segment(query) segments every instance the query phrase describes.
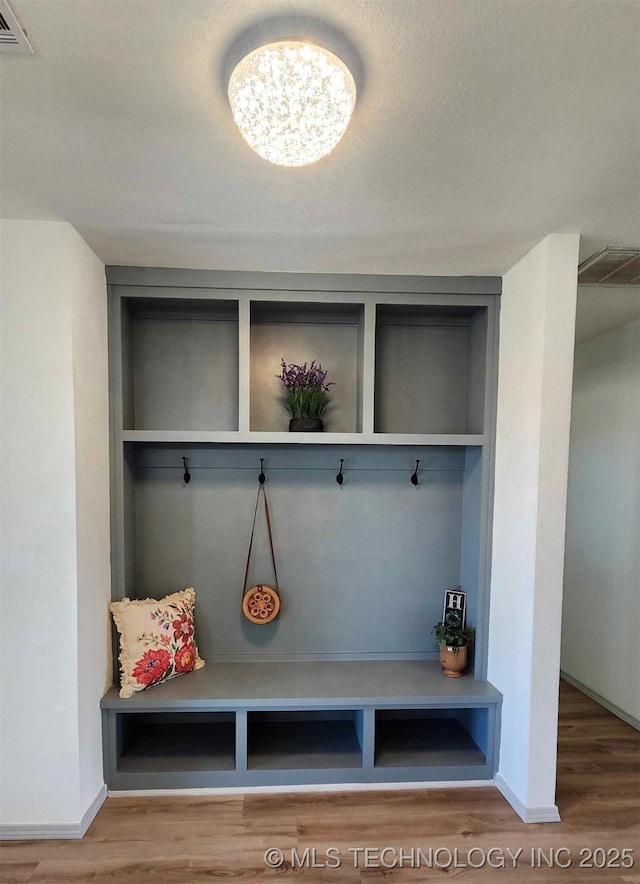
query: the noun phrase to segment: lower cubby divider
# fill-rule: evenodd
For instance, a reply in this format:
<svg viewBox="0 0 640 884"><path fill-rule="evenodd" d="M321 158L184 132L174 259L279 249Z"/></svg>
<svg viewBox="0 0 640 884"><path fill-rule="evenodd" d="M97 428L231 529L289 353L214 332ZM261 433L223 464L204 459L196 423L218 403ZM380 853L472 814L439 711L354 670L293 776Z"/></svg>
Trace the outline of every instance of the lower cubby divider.
<svg viewBox="0 0 640 884"><path fill-rule="evenodd" d="M236 714L236 772L241 773L247 771L247 755L248 735L247 728L248 714L246 709L237 709Z"/></svg>

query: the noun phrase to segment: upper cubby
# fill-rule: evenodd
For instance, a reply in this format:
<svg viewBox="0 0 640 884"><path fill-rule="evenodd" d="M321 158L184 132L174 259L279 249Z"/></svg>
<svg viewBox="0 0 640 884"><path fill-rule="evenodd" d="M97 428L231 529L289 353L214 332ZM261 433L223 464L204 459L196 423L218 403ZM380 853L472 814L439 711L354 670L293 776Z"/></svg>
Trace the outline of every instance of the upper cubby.
<svg viewBox="0 0 640 884"><path fill-rule="evenodd" d="M122 366L123 430L180 430L236 431L238 427L238 397L239 353L238 302L234 300L213 300L123 298L122 303Z"/></svg>
<svg viewBox="0 0 640 884"><path fill-rule="evenodd" d="M287 432L289 415L279 400L284 390L277 378L281 370L281 361L300 364L314 360L329 372L328 379L334 384L331 388L331 404L323 415L325 431L331 433L357 433L362 431L363 304L354 303L291 302L253 301L251 305L251 333L250 430L265 432Z"/></svg>
<svg viewBox="0 0 640 884"><path fill-rule="evenodd" d="M353 275L259 274L149 268L109 268L112 427L119 442L300 444L441 445L482 446L491 441L499 279L472 277L380 277ZM289 363L319 362L330 374L332 402L323 415L324 433L288 433L289 414L280 400L284 389L278 380L282 358Z"/></svg>
<svg viewBox="0 0 640 884"><path fill-rule="evenodd" d="M374 429L377 434L482 434L484 430L484 415L487 344L487 311L485 307L462 306L378 304L376 315Z"/></svg>

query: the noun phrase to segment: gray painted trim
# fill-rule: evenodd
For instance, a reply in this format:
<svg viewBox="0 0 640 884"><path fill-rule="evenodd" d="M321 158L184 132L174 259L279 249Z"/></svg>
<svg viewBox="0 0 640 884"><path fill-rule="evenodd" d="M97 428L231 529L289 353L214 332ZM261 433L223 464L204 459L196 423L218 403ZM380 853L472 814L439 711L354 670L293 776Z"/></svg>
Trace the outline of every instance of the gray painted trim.
<svg viewBox="0 0 640 884"><path fill-rule="evenodd" d="M396 791L433 790L457 788L464 789L496 787L493 779L479 779L463 781L450 780L399 782L386 782L382 784L370 783L328 783L296 785L244 786L209 788L189 788L138 790L109 790L109 797L115 799L137 797L219 796L226 795L265 794L335 792Z"/></svg>
<svg viewBox="0 0 640 884"><path fill-rule="evenodd" d="M561 822L559 811L556 805L545 807L530 807L524 804L514 793L500 774L496 774L494 779L495 785L515 811L525 823L548 823Z"/></svg>
<svg viewBox="0 0 640 884"><path fill-rule="evenodd" d="M248 718L246 709L239 709L235 714L236 727L235 768L236 772L243 773L247 771L248 747Z"/></svg>
<svg viewBox="0 0 640 884"><path fill-rule="evenodd" d="M334 768L232 771L173 771L132 773L117 773L109 786L110 790L181 789L228 787L285 786L332 784L395 783L420 781L424 782L448 780L466 781L491 780L492 774L488 765L441 765L430 767L382 768Z"/></svg>
<svg viewBox="0 0 640 884"><path fill-rule="evenodd" d="M487 682L480 684L477 693L464 696L426 695L422 696L404 695L391 698L383 696L361 697L346 697L330 695L299 698L286 696L253 698L240 697L204 698L165 700L143 697L143 692L127 699L120 698L115 688L111 689L101 701L101 710L126 714L181 711L189 712L227 711L237 709L248 711L286 710L297 711L315 711L362 708L387 709L444 709L483 708L501 705L501 695ZM109 750L114 746L113 733L109 733Z"/></svg>
<svg viewBox="0 0 640 884"><path fill-rule="evenodd" d="M368 304L384 307L413 307L417 309L427 306L440 308L451 307L473 309L487 307L493 298L498 296L491 293L487 294L436 292L383 292L315 291L247 289L223 289L177 286L158 286L112 285L113 296L133 302L152 299L159 304L165 301L175 302L179 301L196 302L237 302L248 299L253 306L263 302L271 306L278 304L325 307L327 305L335 305L337 314L346 307L357 308ZM459 324L454 319L450 324Z"/></svg>
<svg viewBox="0 0 640 884"><path fill-rule="evenodd" d="M110 737L110 731L111 717L106 711L101 709L101 729L103 757L103 777L107 783L111 781L111 772L110 768L112 759L116 756L115 747L112 747Z"/></svg>
<svg viewBox="0 0 640 884"><path fill-rule="evenodd" d="M373 436L374 430L375 382L376 336L376 305L371 302L366 302L364 308L364 313L362 329L362 348L360 393L361 397L361 428L363 436Z"/></svg>
<svg viewBox="0 0 640 884"><path fill-rule="evenodd" d="M280 273L257 272L114 266L107 266L106 271L107 282L113 285L144 286L173 286L193 288L224 289L250 289L267 291L393 293L479 294L500 295L502 288L502 277L450 276L394 276L354 274Z"/></svg>
<svg viewBox="0 0 640 884"><path fill-rule="evenodd" d="M365 769L373 769L375 764L375 707L366 707L363 711L363 717L362 721L363 725L362 758L362 764Z"/></svg>
<svg viewBox="0 0 640 884"><path fill-rule="evenodd" d="M584 683L560 669L560 677L613 714L635 729L640 731L640 719L627 712L620 707L610 701L602 695L588 687Z"/></svg>
<svg viewBox="0 0 640 884"><path fill-rule="evenodd" d="M176 465L176 455L185 454L190 457L190 468L196 470L205 466L212 468L219 467L250 470L254 474L251 478L251 484L259 468L258 453L264 454L266 473L285 468L305 469L310 467L309 453L313 454L313 466L330 470L334 475L339 465L333 447L311 445L306 447L274 444L256 445L239 444L163 443L159 446L147 445L137 446L126 443L125 454L130 450L136 451L138 456L134 458L136 471L159 468L178 468L182 473L183 465L181 459ZM399 446L391 449L387 446L370 447L344 445L338 449L345 454L345 473L354 470L373 470L377 471L400 470L405 473L405 479L412 474L415 466L414 453L423 454L425 461L421 474L446 471L464 474L466 447L428 446L422 449Z"/></svg>
<svg viewBox="0 0 640 884"><path fill-rule="evenodd" d="M119 429L123 426L121 385L122 381L121 330L120 314L120 300L113 295L111 285L108 289L108 362L109 396L110 446L111 538L111 572L112 598L116 598L116 588L122 577L121 568L122 555L117 552L123 549L120 545L122 538L119 531L120 521L118 515L121 505L122 486L121 445L119 441Z"/></svg>
<svg viewBox="0 0 640 884"><path fill-rule="evenodd" d="M109 421L110 443L109 447L110 469L110 521L111 543L110 551L111 599L121 598L126 576L125 556L126 544L124 522L124 457L123 446L119 439L119 433L124 424L123 416L121 299L114 295L112 287L108 286L107 292L108 296L108 368L109 390ZM112 666L114 683L119 680L119 641L115 627L111 623L112 651Z"/></svg>
<svg viewBox="0 0 640 884"><path fill-rule="evenodd" d="M313 444L332 445L376 445L380 446L395 445L448 446L483 446L488 438L483 434L393 434L371 433L311 433L215 431L169 430L125 430L115 434L120 442L171 443L251 444L260 445L278 444L297 445Z"/></svg>
<svg viewBox="0 0 640 884"><path fill-rule="evenodd" d="M0 826L0 841L27 840L75 840L83 838L108 795L106 784L102 784L96 796L82 817L79 823L57 824L7 824Z"/></svg>
<svg viewBox="0 0 640 884"><path fill-rule="evenodd" d="M485 442L482 467L483 471L482 483L480 539L481 560L479 566L479 594L477 612L480 640L476 643L475 674L477 678L486 679L488 667L488 646L492 553L494 485L496 440L497 390L499 355L499 317L500 303L498 299L494 299L487 312L487 339L484 416Z"/></svg>
<svg viewBox="0 0 640 884"><path fill-rule="evenodd" d="M392 661L403 660L439 660L439 652L387 651L377 651L368 653L280 653L276 652L236 654L207 654L207 663L258 663L281 662L315 662L326 661L331 662L352 661L377 661L387 659Z"/></svg>
<svg viewBox="0 0 640 884"><path fill-rule="evenodd" d="M251 370L250 343L251 337L250 302L247 297L240 297L238 304L238 352L239 362L238 385L238 427L240 435L250 435L250 404Z"/></svg>

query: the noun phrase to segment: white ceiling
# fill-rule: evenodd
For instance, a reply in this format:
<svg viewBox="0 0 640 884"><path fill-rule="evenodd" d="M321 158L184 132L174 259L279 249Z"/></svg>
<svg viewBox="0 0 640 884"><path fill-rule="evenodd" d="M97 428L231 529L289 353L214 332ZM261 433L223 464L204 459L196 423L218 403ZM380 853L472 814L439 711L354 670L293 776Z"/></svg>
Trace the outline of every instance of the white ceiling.
<svg viewBox="0 0 640 884"><path fill-rule="evenodd" d="M580 343L591 339L640 318L640 286L578 286L578 292L576 318L576 342Z"/></svg>
<svg viewBox="0 0 640 884"><path fill-rule="evenodd" d="M583 232L582 258L604 244L640 246L640 56L640 4L623 0L577 0L573 2L437 0L122 0L15 0L14 5L35 49L35 57L4 56L0 61L2 216L69 220L107 263L280 270L398 273L502 273L549 231ZM241 33L252 29L272 38L278 16L287 16L287 36L333 34L348 60L358 57L359 99L351 126L335 153L316 165L300 169L276 168L252 154L235 129L224 93L222 74ZM323 27L310 25L308 16L322 20Z"/></svg>

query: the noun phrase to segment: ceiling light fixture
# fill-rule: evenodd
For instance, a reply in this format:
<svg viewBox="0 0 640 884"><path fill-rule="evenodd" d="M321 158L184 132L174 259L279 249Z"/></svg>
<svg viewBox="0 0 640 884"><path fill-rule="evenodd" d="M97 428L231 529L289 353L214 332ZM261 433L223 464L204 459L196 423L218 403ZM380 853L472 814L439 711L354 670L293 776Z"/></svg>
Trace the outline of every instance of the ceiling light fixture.
<svg viewBox="0 0 640 884"><path fill-rule="evenodd" d="M341 139L349 123L356 102L356 88L353 76L344 63L330 51L309 43L297 41L283 41L263 46L250 53L236 66L229 80L228 95L234 119L243 137L255 152L272 163L285 166L302 166L316 162L329 154Z"/></svg>

